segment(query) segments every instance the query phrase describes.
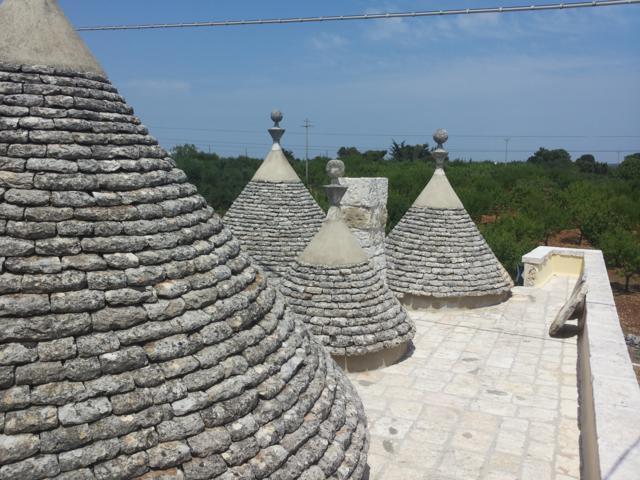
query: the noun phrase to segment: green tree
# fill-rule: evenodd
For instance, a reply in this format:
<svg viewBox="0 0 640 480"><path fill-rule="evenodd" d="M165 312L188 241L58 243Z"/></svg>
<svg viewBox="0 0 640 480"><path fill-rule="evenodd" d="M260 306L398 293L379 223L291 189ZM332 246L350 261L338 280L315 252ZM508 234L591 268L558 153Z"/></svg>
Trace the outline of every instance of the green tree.
<svg viewBox="0 0 640 480"><path fill-rule="evenodd" d="M588 237L591 241L595 241L598 236L606 230L609 223L609 218L608 204L605 192L601 189L591 182L585 181L573 183L564 191L564 198L571 224L573 227L578 229L580 234L578 244L582 245L583 238Z"/></svg>
<svg viewBox="0 0 640 480"><path fill-rule="evenodd" d="M630 280L635 275L640 274L640 239L630 231L618 228L602 235L600 244L608 264L617 269L620 274L625 277L625 291L629 291Z"/></svg>
<svg viewBox="0 0 640 480"><path fill-rule="evenodd" d="M425 160L430 159L431 155L429 151L429 147L427 143L423 144L411 145L406 144L405 141L398 143L393 139L389 153L393 161L408 161Z"/></svg>
<svg viewBox="0 0 640 480"><path fill-rule="evenodd" d="M549 150L541 147L532 156L528 158L527 162L548 167L567 167L572 164L570 155L566 150L562 149Z"/></svg>
<svg viewBox="0 0 640 480"><path fill-rule="evenodd" d="M575 164L579 171L583 173L604 174L608 174L608 165L605 163L597 162L595 158L592 154L584 154L575 160Z"/></svg>
<svg viewBox="0 0 640 480"><path fill-rule="evenodd" d="M618 166L616 170L616 174L620 177L626 180L636 182L640 182L640 153L634 153L634 154L626 156L623 162Z"/></svg>
<svg viewBox="0 0 640 480"><path fill-rule="evenodd" d="M564 199L557 184L551 178L540 177L518 180L512 191L512 199L510 203L519 213L527 216L539 224L542 232L541 240L547 246L551 236L566 228L570 225L570 217L565 206Z"/></svg>
<svg viewBox="0 0 640 480"><path fill-rule="evenodd" d="M513 218L503 217L501 220L493 224L481 225L480 229L489 245L497 257L510 274L514 277L518 266L521 265L522 256L536 247L539 243L535 240L540 234L540 227L536 222L529 218L525 217L519 217Z"/></svg>

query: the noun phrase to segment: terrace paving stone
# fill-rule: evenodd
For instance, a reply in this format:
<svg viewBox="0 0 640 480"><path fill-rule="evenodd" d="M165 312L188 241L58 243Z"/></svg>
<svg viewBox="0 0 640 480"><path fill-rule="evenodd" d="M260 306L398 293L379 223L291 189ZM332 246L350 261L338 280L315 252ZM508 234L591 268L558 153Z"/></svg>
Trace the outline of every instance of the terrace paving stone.
<svg viewBox="0 0 640 480"><path fill-rule="evenodd" d="M565 480L579 478L579 431L577 421L577 337L562 339L548 337L548 327L572 289L575 279L568 277L555 277L542 288L515 287L512 298L503 304L472 310L450 310L409 312L417 327L414 343L415 350L398 364L375 372L349 373L350 378L361 396L370 425L371 443L369 459L370 480L408 479L469 479L500 480L504 479Z"/></svg>

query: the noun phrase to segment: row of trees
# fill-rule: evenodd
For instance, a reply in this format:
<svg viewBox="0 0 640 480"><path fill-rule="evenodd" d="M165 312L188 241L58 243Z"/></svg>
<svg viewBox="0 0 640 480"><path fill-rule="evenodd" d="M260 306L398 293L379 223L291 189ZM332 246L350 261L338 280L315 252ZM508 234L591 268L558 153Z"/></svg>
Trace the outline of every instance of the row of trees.
<svg viewBox="0 0 640 480"><path fill-rule="evenodd" d="M586 241L603 250L610 266L619 269L626 280L627 288L632 277L640 272L640 153L628 156L620 165L613 167L600 163L591 155L583 155L574 162L566 150L549 150L541 148L526 161L508 163L451 161L446 168L449 179L496 254L514 276L523 254L541 244L547 244L560 230L575 229L578 234L577 247ZM389 151L381 150L360 151L354 147L342 147L337 154L345 162L348 176L373 176L389 178L388 229L392 229L408 209L431 176L435 167L428 144L409 145L394 141ZM174 148L174 158L211 205L221 214L225 212L253 175L262 160L247 157L227 158L201 152L191 144ZM317 157L309 161L309 189L321 206L326 207L322 186L327 180L324 170L328 157ZM286 152L293 167L304 179L304 163L295 159L291 152Z"/></svg>

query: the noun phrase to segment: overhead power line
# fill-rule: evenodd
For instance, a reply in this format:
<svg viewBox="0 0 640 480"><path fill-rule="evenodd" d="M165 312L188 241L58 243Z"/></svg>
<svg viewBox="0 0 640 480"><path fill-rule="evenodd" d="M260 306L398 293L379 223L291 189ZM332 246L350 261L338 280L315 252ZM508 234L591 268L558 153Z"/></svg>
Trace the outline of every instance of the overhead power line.
<svg viewBox="0 0 640 480"><path fill-rule="evenodd" d="M206 27L220 27L258 25L310 23L361 20L381 20L388 19L445 16L478 14L501 13L518 13L583 8L616 6L636 4L640 4L640 0L595 0L593 1L571 2L499 7L475 8L402 12L360 14L306 17L277 18L263 19L237 20L204 21L198 22L168 23L128 25L94 26L82 27L77 28L78 31L137 30Z"/></svg>

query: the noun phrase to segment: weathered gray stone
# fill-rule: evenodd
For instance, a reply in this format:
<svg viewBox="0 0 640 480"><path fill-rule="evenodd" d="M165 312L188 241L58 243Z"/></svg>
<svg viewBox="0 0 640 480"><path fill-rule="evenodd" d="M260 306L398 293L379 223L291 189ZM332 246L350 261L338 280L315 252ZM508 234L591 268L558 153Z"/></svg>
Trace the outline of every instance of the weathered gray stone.
<svg viewBox="0 0 640 480"><path fill-rule="evenodd" d="M204 458L196 458L183 464L183 468L185 473L186 479L191 480L205 480L213 476L217 476L223 473L227 470L227 466L221 456L217 455L212 455Z"/></svg>
<svg viewBox="0 0 640 480"><path fill-rule="evenodd" d="M62 257L61 264L62 268L67 269L73 269L91 272L97 270L101 270L107 267L106 261L98 255L92 254L79 254L81 255L68 256Z"/></svg>
<svg viewBox="0 0 640 480"><path fill-rule="evenodd" d="M119 348L120 344L116 335L112 333L97 333L95 334L89 335L77 338L76 342L79 356L84 357L91 357L110 352L115 351Z"/></svg>
<svg viewBox="0 0 640 480"><path fill-rule="evenodd" d="M22 257L30 255L35 252L35 243L32 241L12 238L2 236L4 237L0 237L0 250L5 257Z"/></svg>
<svg viewBox="0 0 640 480"><path fill-rule="evenodd" d="M38 352L36 348L30 347L17 343L12 343L8 344L0 345L0 365L15 365L33 362L38 358Z"/></svg>
<svg viewBox="0 0 640 480"><path fill-rule="evenodd" d="M90 290L84 290L75 292L56 293L51 295L51 308L54 313L74 313L92 311L104 307L105 303L104 293L100 291Z"/></svg>
<svg viewBox="0 0 640 480"><path fill-rule="evenodd" d="M197 434L204 430L204 424L198 412L190 415L176 418L161 423L156 426L160 442L165 442L173 440L178 440L187 438Z"/></svg>
<svg viewBox="0 0 640 480"><path fill-rule="evenodd" d="M60 471L56 455L41 455L34 457L28 458L20 462L2 466L0 469L0 480L28 479L32 480L40 479L57 475Z"/></svg>
<svg viewBox="0 0 640 480"><path fill-rule="evenodd" d="M68 380L75 381L84 381L93 379L97 377L101 374L101 368L99 359L95 357L88 358L76 358L66 361L64 364L65 375Z"/></svg>
<svg viewBox="0 0 640 480"><path fill-rule="evenodd" d="M118 329L125 329L144 322L147 320L147 315L145 310L140 307L131 307L113 308L107 307L92 314L92 320L93 326L96 331L108 331Z"/></svg>
<svg viewBox="0 0 640 480"><path fill-rule="evenodd" d="M15 380L14 369L13 367L0 367L0 389L8 389L13 385Z"/></svg>
<svg viewBox="0 0 640 480"><path fill-rule="evenodd" d="M132 455L122 455L112 460L99 464L94 467L94 472L96 480L115 480L123 478L133 478L142 475L148 470L149 458L146 452L139 452Z"/></svg>
<svg viewBox="0 0 640 480"><path fill-rule="evenodd" d="M101 367L103 372L113 374L136 369L145 366L148 362L144 349L141 347L127 347L129 348L120 349L116 351L107 353L100 355L100 359Z"/></svg>
<svg viewBox="0 0 640 480"><path fill-rule="evenodd" d="M149 460L149 467L156 469L162 469L174 466L189 461L191 458L190 450L186 443L179 441L175 441L171 442L162 443L148 450Z"/></svg>
<svg viewBox="0 0 640 480"><path fill-rule="evenodd" d="M19 434L17 435L0 435L0 464L4 464L18 461L28 457L37 453L40 447L40 440L37 435L29 434Z"/></svg>
<svg viewBox="0 0 640 480"><path fill-rule="evenodd" d="M5 201L18 205L31 207L47 205L51 195L48 191L39 190L17 189L9 189L5 194Z"/></svg>
<svg viewBox="0 0 640 480"><path fill-rule="evenodd" d="M53 407L33 407L24 410L8 412L5 417L5 423L4 430L5 434L28 433L37 432L54 428L58 426L57 408Z"/></svg>
<svg viewBox="0 0 640 480"><path fill-rule="evenodd" d="M142 450L147 450L157 445L158 443L158 435L154 428L149 428L131 433L120 438L120 448L123 453L130 454Z"/></svg>
<svg viewBox="0 0 640 480"><path fill-rule="evenodd" d="M231 438L226 428L222 427L217 427L215 428L207 429L197 435L192 436L187 440L193 455L197 457L206 457L216 453L221 453L227 450L231 443Z"/></svg>
<svg viewBox="0 0 640 480"><path fill-rule="evenodd" d="M103 397L90 399L83 402L65 405L59 408L58 416L61 424L67 426L79 425L93 422L110 414L112 410L111 404L108 399Z"/></svg>
<svg viewBox="0 0 640 480"><path fill-rule="evenodd" d="M23 317L27 317L49 313L50 309L49 299L48 295L24 294L7 295L0 296L0 317L6 316Z"/></svg>
<svg viewBox="0 0 640 480"><path fill-rule="evenodd" d="M84 399L86 394L86 390L83 384L79 382L56 382L37 386L31 390L31 403L35 405L55 405L59 406L66 405L67 403Z"/></svg>
<svg viewBox="0 0 640 480"><path fill-rule="evenodd" d="M119 439L110 439L112 440L99 441L78 449L60 453L59 456L59 464L62 471L76 470L105 460L111 459L118 455L120 448Z"/></svg>
<svg viewBox="0 0 640 480"><path fill-rule="evenodd" d="M76 353L76 345L73 337L69 337L67 338L46 342L39 343L38 348L38 354L41 361L65 360L74 357Z"/></svg>
<svg viewBox="0 0 640 480"><path fill-rule="evenodd" d="M24 408L29 406L31 399L29 386L17 386L0 391L0 411L4 412Z"/></svg>

